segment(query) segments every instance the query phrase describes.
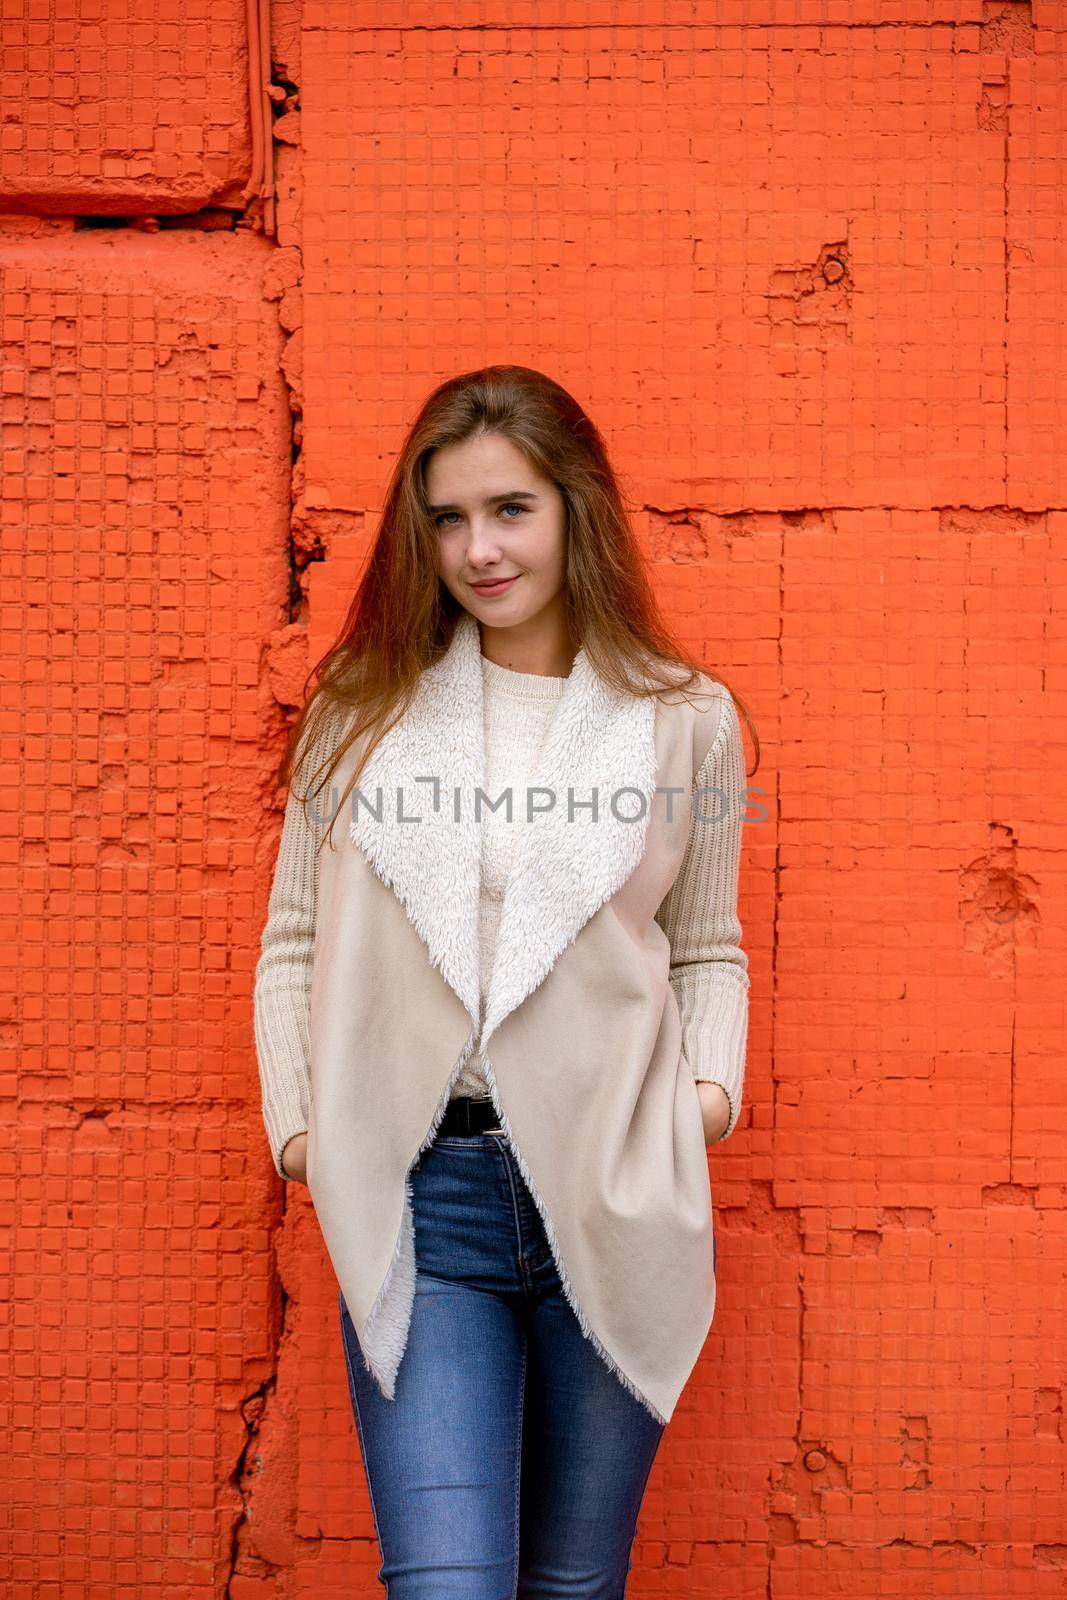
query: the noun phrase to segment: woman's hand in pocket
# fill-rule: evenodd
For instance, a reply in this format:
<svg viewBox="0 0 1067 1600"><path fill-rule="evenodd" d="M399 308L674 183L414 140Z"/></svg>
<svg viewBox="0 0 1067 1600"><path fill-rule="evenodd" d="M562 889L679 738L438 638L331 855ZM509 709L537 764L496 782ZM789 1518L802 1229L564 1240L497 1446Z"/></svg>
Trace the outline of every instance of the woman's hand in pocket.
<svg viewBox="0 0 1067 1600"><path fill-rule="evenodd" d="M720 1139L730 1120L730 1101L725 1091L720 1085L710 1081L698 1080L696 1085L701 1105L705 1142L707 1146Z"/></svg>
<svg viewBox="0 0 1067 1600"><path fill-rule="evenodd" d="M282 1153L281 1164L288 1177L305 1184L307 1183L306 1168L306 1157L308 1137L307 1132L294 1135L286 1144Z"/></svg>

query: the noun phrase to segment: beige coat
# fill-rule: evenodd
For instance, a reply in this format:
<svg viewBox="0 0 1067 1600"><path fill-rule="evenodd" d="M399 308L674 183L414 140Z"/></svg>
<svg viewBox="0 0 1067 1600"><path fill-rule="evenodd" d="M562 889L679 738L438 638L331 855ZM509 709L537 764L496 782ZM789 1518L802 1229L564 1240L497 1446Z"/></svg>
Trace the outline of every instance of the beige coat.
<svg viewBox="0 0 1067 1600"><path fill-rule="evenodd" d="M586 1336L625 1386L661 1421L668 1421L707 1336L715 1309L711 1194L699 1096L682 1050L679 1008L668 979L670 945L654 916L678 872L688 841L692 784L718 728L721 690L643 700L608 689L579 650L540 757L536 782L555 795L555 805L524 828L506 893L483 1023L481 1017L478 924L480 853L473 794L484 782L480 628L470 615L461 618L447 653L423 675L414 704L374 752L321 854L310 1008L310 1110L307 1175L314 1208L369 1369L391 1399L413 1311L415 1260L409 1171L434 1134L461 1066L479 1046L505 1135L544 1221L567 1297ZM355 768L353 749L330 781L334 805ZM598 818L586 807L567 820L568 785L578 808L597 791Z"/></svg>

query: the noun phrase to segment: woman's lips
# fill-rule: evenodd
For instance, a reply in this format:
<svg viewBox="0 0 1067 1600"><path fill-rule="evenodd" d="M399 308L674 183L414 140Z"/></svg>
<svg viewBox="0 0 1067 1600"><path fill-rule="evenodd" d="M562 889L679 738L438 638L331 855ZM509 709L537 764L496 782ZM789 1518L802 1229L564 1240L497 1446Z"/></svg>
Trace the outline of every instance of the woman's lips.
<svg viewBox="0 0 1067 1600"><path fill-rule="evenodd" d="M471 587L480 595L489 597L506 592L517 579L517 574L506 579L489 582L472 584Z"/></svg>

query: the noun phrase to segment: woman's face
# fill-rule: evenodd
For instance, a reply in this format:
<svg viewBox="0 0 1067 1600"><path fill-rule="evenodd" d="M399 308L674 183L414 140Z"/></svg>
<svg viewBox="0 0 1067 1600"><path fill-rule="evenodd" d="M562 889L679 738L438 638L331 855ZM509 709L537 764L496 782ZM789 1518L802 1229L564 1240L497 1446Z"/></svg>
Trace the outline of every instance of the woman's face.
<svg viewBox="0 0 1067 1600"><path fill-rule="evenodd" d="M428 505L437 534L440 578L454 598L486 627L539 632L542 624L556 631L563 621L562 589L565 570L565 501L554 483L542 476L510 440L495 432L436 449L428 459L425 476ZM496 587L478 588L492 580L509 580Z"/></svg>

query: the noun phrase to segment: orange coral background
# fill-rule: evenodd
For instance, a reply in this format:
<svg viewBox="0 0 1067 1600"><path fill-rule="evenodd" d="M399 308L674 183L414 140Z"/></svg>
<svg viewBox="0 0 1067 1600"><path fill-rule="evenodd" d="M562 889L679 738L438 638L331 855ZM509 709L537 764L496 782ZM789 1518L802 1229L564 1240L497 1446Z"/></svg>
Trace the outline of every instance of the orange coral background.
<svg viewBox="0 0 1067 1600"><path fill-rule="evenodd" d="M1067 1203L1063 831L1067 10L1062 4L767 0L487 7L279 0L270 13L272 188L258 182L246 6L35 5L4 5L1 196L4 880L18 913L3 947L2 1077L3 1583L13 1598L376 1595L378 1550L346 1391L333 1278L306 1191L275 1179L260 1118L250 997L281 815L272 779L286 721L347 603L404 427L433 382L491 359L544 368L580 396L608 436L670 616L753 708L761 733L764 819L746 828L742 913L753 978L746 1104L738 1132L712 1160L720 1294L709 1342L662 1445L641 1514L629 1592L692 1597L1062 1597L1067 1591Z"/></svg>

